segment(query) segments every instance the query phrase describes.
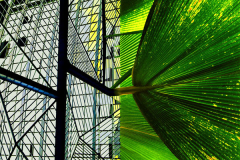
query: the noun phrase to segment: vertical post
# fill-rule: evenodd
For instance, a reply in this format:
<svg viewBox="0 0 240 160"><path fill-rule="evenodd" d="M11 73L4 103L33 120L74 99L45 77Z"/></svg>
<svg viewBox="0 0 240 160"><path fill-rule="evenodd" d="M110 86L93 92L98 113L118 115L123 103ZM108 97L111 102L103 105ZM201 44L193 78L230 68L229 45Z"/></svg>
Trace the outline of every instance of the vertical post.
<svg viewBox="0 0 240 160"><path fill-rule="evenodd" d="M112 159L113 157L113 137L109 137L109 159Z"/></svg>
<svg viewBox="0 0 240 160"><path fill-rule="evenodd" d="M105 9L105 0L102 0L102 34L103 46L102 44L103 48L102 50L103 52L103 58L102 56L103 64L103 85L105 85L105 74L106 58L106 47L107 43L106 34L106 24Z"/></svg>
<svg viewBox="0 0 240 160"><path fill-rule="evenodd" d="M92 156L92 160L95 160L96 143L96 126L95 128L96 124L96 111L97 99L96 95L97 97L96 93L97 95L96 91L97 91L94 87L93 96L94 103L93 106L93 120L92 124L94 128L92 132L93 132L92 139L92 149L93 147Z"/></svg>
<svg viewBox="0 0 240 160"><path fill-rule="evenodd" d="M58 64L58 69L57 86L57 90L58 96L57 100L56 113L56 125L55 154L55 159L58 160L64 160L65 158L65 134L66 104L66 93L67 95L66 86L66 78L67 74L66 70L67 62L67 48L68 28L68 0L60 0L60 9L59 30L59 43Z"/></svg>
<svg viewBox="0 0 240 160"><path fill-rule="evenodd" d="M92 124L94 128L93 130L92 145L93 150L92 153L92 160L95 160L96 144L96 116L97 116L96 114L97 98L97 92L96 88L94 88L93 95L93 102L94 100L93 107L93 120ZM97 31L96 44L95 61L95 72L98 73L98 65L99 49L100 34L101 22L101 11L102 13L101 6L102 0L100 0L100 5L99 9L98 22Z"/></svg>

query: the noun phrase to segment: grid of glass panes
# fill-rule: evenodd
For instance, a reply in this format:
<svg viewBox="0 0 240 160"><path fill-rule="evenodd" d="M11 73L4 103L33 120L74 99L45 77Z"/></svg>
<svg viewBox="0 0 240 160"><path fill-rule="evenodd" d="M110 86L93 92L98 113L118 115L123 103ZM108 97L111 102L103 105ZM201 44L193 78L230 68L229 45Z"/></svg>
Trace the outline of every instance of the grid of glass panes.
<svg viewBox="0 0 240 160"><path fill-rule="evenodd" d="M59 2L46 0L36 1L10 1L5 1L6 10L0 13L1 26L0 30L1 44L5 41L5 46L9 48L3 59L0 59L1 67L54 89L56 89L57 75L58 31L59 7ZM55 123L55 109L56 107L54 99L34 92L22 87L1 80L1 102L0 113L1 125L0 142L3 147L0 149L1 159L7 159L8 157L21 159L25 158L38 159L39 157L45 159L54 159L55 147L54 149ZM119 97L109 97L105 95L74 77L68 74L67 118L66 143L66 158L77 157L81 159L103 158L120 158L120 144L119 139L120 133L119 118ZM82 70L101 82L103 81L102 72L102 28L101 9L100 7L101 1L91 0L87 1L70 1L69 10L69 48L68 52L69 56L76 54L70 62ZM107 53L105 84L110 87L119 77L119 37L107 38ZM107 34L119 34L119 1L106 1L106 20ZM89 7L92 13L89 18ZM81 13L76 19L77 12ZM1 54L6 51L3 47ZM77 5L82 6L78 10ZM0 3L1 8L5 6ZM80 18L80 22L75 21ZM83 157L79 157L82 153Z"/></svg>
<svg viewBox="0 0 240 160"><path fill-rule="evenodd" d="M119 97L110 97L105 95L74 77L70 75L68 77L68 91L70 103L69 115L69 125L74 122L78 132L76 133L70 131L74 129L69 129L67 132L69 136L68 153L68 157L75 159L120 159L120 122ZM68 58L71 63L103 84L103 78L106 86L110 87L119 79L119 62L119 50L117 50L119 43L119 37L111 38L107 39L106 44L106 72L105 77L103 77L103 58L102 11L102 0L90 0L88 1L73 1L69 7L69 33ZM106 1L105 7L106 15L106 26L107 34L119 34L119 5L120 1ZM114 26L110 26L110 20ZM111 32L113 29L115 33ZM114 52L113 48L116 48Z"/></svg>
<svg viewBox="0 0 240 160"><path fill-rule="evenodd" d="M1 21L0 34L1 44L6 43L8 48L7 54L3 47L2 49L0 62L1 67L6 69L19 75L56 90L57 76L57 64L58 42L58 31L59 5L57 1L51 1L47 0L39 1L22 1L18 0L14 1L7 1L5 0L0 2L1 8ZM1 80L0 84L1 96L1 103L0 110L2 111L0 116L2 120L1 124L0 137L1 142L0 154L2 159L24 159L28 158L35 159L54 159L55 151L55 108L56 108L55 99L49 97L5 81Z"/></svg>

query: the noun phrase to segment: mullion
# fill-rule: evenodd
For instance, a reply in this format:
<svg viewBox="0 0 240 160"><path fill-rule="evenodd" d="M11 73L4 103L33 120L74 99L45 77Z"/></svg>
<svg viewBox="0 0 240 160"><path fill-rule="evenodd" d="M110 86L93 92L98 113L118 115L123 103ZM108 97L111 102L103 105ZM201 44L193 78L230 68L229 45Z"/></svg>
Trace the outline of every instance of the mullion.
<svg viewBox="0 0 240 160"><path fill-rule="evenodd" d="M11 6L12 8L13 3L11 0L10 4L6 4L8 5L8 9L7 10L3 9L6 11L5 15L1 14L4 18L4 20L2 24L2 25L6 25L4 24L8 23L9 19L9 14ZM4 29L3 29L0 35L1 37L4 33ZM3 6L2 8L4 8ZM2 5L1 4L1 6L2 6Z"/></svg>
<svg viewBox="0 0 240 160"><path fill-rule="evenodd" d="M24 120L25 123L25 121L28 122L35 122L34 118L33 120L28 121L30 120ZM52 122L56 120L52 119L49 119L49 123L51 120ZM17 120L16 120L16 122L21 122ZM13 133L18 133L16 131ZM42 111L41 109L40 111ZM9 131L9 133L10 133L10 132Z"/></svg>
<svg viewBox="0 0 240 160"><path fill-rule="evenodd" d="M12 84L11 83L7 83L5 80L5 85L4 86L5 88L3 93L2 91L3 95L1 96L5 96L7 98L9 97L5 95L8 93L6 92L10 92L9 89ZM14 125L9 124L9 128L11 133L14 132L12 129L14 126ZM12 141L13 139L14 143L16 142L14 141L15 137L12 137L12 139L9 138L9 134L8 137L10 141L11 146L9 147L12 147ZM10 155L10 157L12 153L13 155L14 149L15 151L16 144L13 145L15 146L12 148L12 152L10 152L10 150L9 149ZM5 98L3 98L3 102L4 100L6 102ZM7 105L5 105L6 107L7 110ZM18 89L18 86L17 87Z"/></svg>
<svg viewBox="0 0 240 160"><path fill-rule="evenodd" d="M48 125L49 121L46 120L46 117L48 117L48 114L49 112L46 113L45 116L43 117L43 122L47 124L44 125L45 129L43 129L44 130L44 134L47 134L47 135L51 133L54 133L50 130L48 131L48 129L46 125ZM44 148L42 152L43 152L43 156L49 156L46 154L46 152L43 152L43 151L46 151L46 145L50 145L47 143L47 139L49 137L45 136L45 139L43 138L43 140L45 140L45 143L43 145ZM47 106L49 107L50 106L49 100L48 103L47 103L48 105ZM51 143L53 146L54 144ZM34 128L34 131L35 131L35 128ZM51 139L49 138L49 140Z"/></svg>
<svg viewBox="0 0 240 160"><path fill-rule="evenodd" d="M94 35L93 33L95 33L96 31L90 31L90 33L89 33L89 41L88 42L90 42L90 40ZM90 46L88 45L88 49L92 47L93 43L92 42ZM94 28L97 23L96 22L94 26L92 26ZM93 40L94 43L96 40ZM92 36L90 36L90 34L92 34ZM86 39L84 39L84 43ZM92 23L90 24L90 27ZM99 49L101 45L99 46ZM93 47L97 45L95 45ZM97 16L96 16L97 17ZM95 20L95 19L94 20ZM91 28L90 28L91 29ZM99 34L100 34L100 33ZM97 35L98 36L98 35ZM89 43L88 43L89 44Z"/></svg>
<svg viewBox="0 0 240 160"><path fill-rule="evenodd" d="M73 153L76 146L77 145L78 135L80 132L79 133L75 132L74 131L72 128L71 132L71 136L68 138L71 138L70 145L72 146L71 149L71 153Z"/></svg>
<svg viewBox="0 0 240 160"><path fill-rule="evenodd" d="M82 87L81 87L82 85L80 84L80 90L81 92L84 92L82 91ZM75 78L74 78L75 81L81 81ZM79 88L78 87L79 87L79 85L76 86L77 87L77 89L79 91ZM83 99L85 104L85 99ZM72 96L74 100L73 94ZM81 125L79 124L80 127ZM78 112L75 112L78 113ZM74 77L74 76L73 76ZM74 94L74 93L73 93ZM75 93L76 94L76 93ZM77 96L77 95L76 96ZM78 103L78 102L77 102ZM78 110L77 111L78 111ZM78 114L77 115L78 115Z"/></svg>
<svg viewBox="0 0 240 160"><path fill-rule="evenodd" d="M93 105L94 105L93 96L92 95L88 95L89 98L87 99L91 102L88 102ZM94 92L94 90L93 92L94 88L88 85L89 86L89 90L92 90L92 94ZM93 120L93 118L91 122L91 120L89 120L90 122L89 127L92 126ZM92 111L90 110L88 110L88 115L91 115Z"/></svg>
<svg viewBox="0 0 240 160"><path fill-rule="evenodd" d="M101 122L102 123L105 121L105 123L108 123L112 121L110 118L112 117L109 116L109 118L107 118L108 121L105 121L105 120ZM105 129L112 125L112 124L108 126L104 125L106 127L101 129ZM87 138L93 135L92 135L93 133L89 135ZM100 136L100 138L105 135L104 134L102 136ZM118 120L114 120L114 122ZM112 116L114 115L114 112ZM90 131L89 133L91 133ZM102 142L101 140L100 142ZM108 131L111 132L111 131ZM91 130L92 130L93 128ZM108 121L109 121L109 122ZM100 124L100 123L99 123ZM107 133L107 132L106 132ZM103 139L104 140L104 139ZM90 140L91 141L91 140Z"/></svg>
<svg viewBox="0 0 240 160"><path fill-rule="evenodd" d="M31 142L30 137L29 139L28 135L24 136L28 138L27 139ZM33 134L33 139L37 141L38 142L35 136ZM40 155L38 151L34 146L33 144L33 146L38 154L39 155ZM22 143L26 146L26 145L22 139ZM29 151L28 147L26 147L28 150L30 153L30 149ZM35 160L35 157L34 156L30 156L33 157ZM38 144L39 146L39 143Z"/></svg>
<svg viewBox="0 0 240 160"><path fill-rule="evenodd" d="M12 100L17 97L21 92L19 93L14 97L10 100L6 100L5 99L7 99L8 96L12 94L12 92L8 91L9 93L7 96L6 94L4 99L3 97L4 101L7 102L9 102L9 103L6 103L6 106L10 103L12 102L10 101L14 101ZM22 89L20 90L15 90L20 86L15 85L17 86L12 90L16 92L17 91L22 91ZM4 91L9 87L11 87L9 86L13 84L9 83L11 84L2 91ZM15 106L13 106L10 110L14 107Z"/></svg>
<svg viewBox="0 0 240 160"><path fill-rule="evenodd" d="M17 126L21 125L20 124L20 123L16 126L15 127L13 130L15 130ZM39 104L45 99L43 99L37 104ZM38 101L34 101L29 107L32 106L33 103ZM25 118L26 120L26 117L30 116L28 114ZM31 120L35 115L30 119ZM18 135L19 132L21 131L17 132ZM40 111L36 112L39 113L39 112ZM13 123L15 122L14 120ZM27 124L28 124L28 123L27 122Z"/></svg>
<svg viewBox="0 0 240 160"><path fill-rule="evenodd" d="M49 127L46 123L46 128L48 128L50 132L48 133L51 133L53 137L56 135L52 134L56 131L51 131L51 127L50 129ZM54 126L51 120L46 120L46 121L51 123L52 125L53 126ZM55 143L53 142L52 142L51 138L50 138L47 136L53 145ZM47 116L47 119L49 119L49 116ZM50 110L49 109L49 111L50 111ZM47 111L47 113L48 113L48 112ZM56 127L55 126L55 128L56 128ZM47 135L48 135L48 134L47 133Z"/></svg>
<svg viewBox="0 0 240 160"><path fill-rule="evenodd" d="M0 152L0 156L4 156L7 157L7 156L6 152L4 148L5 147L1 147ZM2 146L4 146L4 144L7 145L4 143L2 143L3 138L1 138L0 143ZM3 154L2 155L2 153L3 153ZM7 159L7 158L6 157L6 159Z"/></svg>
<svg viewBox="0 0 240 160"><path fill-rule="evenodd" d="M89 125L88 126L89 123L86 124L86 120L83 125L84 125L82 130L86 131L85 130L85 126L87 129ZM86 96L84 96L84 104L82 105L86 106L84 105L89 102L87 100L86 97ZM89 114L85 112L87 111L86 110L85 107L82 108L84 108L84 112L82 114L84 118L86 114ZM88 121L87 120L87 122L88 122Z"/></svg>
<svg viewBox="0 0 240 160"><path fill-rule="evenodd" d="M11 111L14 106L15 108L16 104L17 104L22 101L20 99L15 101L17 101L17 103L15 103L15 105L11 108L7 111L10 112ZM19 110L22 106L22 105L19 107L19 109L13 111L15 112ZM24 89L22 90L20 90L22 91L17 94L18 95L22 93ZM34 92L34 94L30 97L32 97L38 92ZM29 92L26 94L30 93L30 90L26 90ZM11 102L10 100L8 104L11 103L12 99ZM18 96L13 97L15 98ZM10 120L12 117L11 115ZM23 106L25 104L24 102ZM36 101L32 102L33 103ZM29 108L31 105L28 107ZM18 86L17 85L17 87L18 87ZM6 106L7 106L7 105L6 104Z"/></svg>
<svg viewBox="0 0 240 160"><path fill-rule="evenodd" d="M14 112L20 111L19 110L23 105L26 105L24 104L28 102L26 101L27 102L23 102L25 103L21 105L21 107L20 106L18 110L16 110ZM36 98L35 101L32 102L31 105L26 108L27 109L29 109L32 105L32 104L36 102ZM32 97L37 93L35 93L30 97ZM18 119L21 115L16 118L13 119ZM11 119L13 115L9 118ZM30 93L30 92L31 91L27 92ZM19 102L19 101L18 100L18 102ZM10 111L10 110L9 109L9 111ZM26 111L26 110L25 109L25 111Z"/></svg>
<svg viewBox="0 0 240 160"><path fill-rule="evenodd" d="M4 136L5 135L3 131L3 134L2 137L4 137L4 140L5 140L6 144L10 144L10 146L6 148L8 148L8 151L10 153L11 150L10 149L12 146L13 137L12 138L9 138L9 134L7 134L8 138L9 139L10 143L7 143L7 141L6 141L6 137ZM7 131L7 127L5 123L1 123L4 124L5 130ZM1 138L1 141L3 138ZM4 149L4 147L2 147ZM7 117L6 117L7 118ZM10 127L10 126L9 126ZM10 129L10 128L9 128ZM7 155L7 154L6 155Z"/></svg>
<svg viewBox="0 0 240 160"><path fill-rule="evenodd" d="M50 60L49 58L46 58L46 60L51 61L52 59L56 59L52 56L52 51L51 52L48 50L49 51L49 55L51 55L52 58ZM47 64L47 67L46 68L50 68L50 65ZM51 74L49 73L50 71L48 73L48 69L47 69L47 75ZM44 45L46 41L46 39L43 42ZM56 85L56 83L54 81L52 81L54 83L54 85ZM51 79L50 80L49 84L51 85ZM43 50L44 50L44 46L43 46ZM52 48L54 47L51 45ZM51 67L55 68L54 66ZM53 74L55 77L56 75ZM54 40L51 40L51 42ZM50 33L52 33L51 31ZM49 78L51 78L48 76ZM49 26L49 23L48 23ZM48 27L47 30L48 30ZM49 56L46 56L49 57ZM46 34L47 34L47 33ZM52 44L52 43L51 43ZM43 54L43 53L42 53ZM42 65L41 65L42 66ZM43 68L43 67L42 67ZM52 72L51 72L52 73Z"/></svg>
<svg viewBox="0 0 240 160"><path fill-rule="evenodd" d="M46 134L46 138L47 136L51 142L52 146L53 145L55 144L51 141L50 137L48 137L48 134ZM53 155L54 155L54 154L50 148L49 149L49 145L46 145ZM40 135L41 139L42 138L45 143L47 142L43 139L45 138L41 136L41 133ZM43 127L40 122L38 122L41 127L42 129ZM37 127L34 127L37 131L39 133L41 132L39 132ZM39 145L41 144L37 141ZM48 126L47 124L46 126ZM35 136L34 135L34 137L35 137Z"/></svg>
<svg viewBox="0 0 240 160"><path fill-rule="evenodd" d="M96 127L110 118L110 116L111 116L118 112L120 110L118 109L110 115L108 116L109 117L99 123L95 126ZM81 137L85 135L90 132L90 130L92 130L94 127L90 129L88 132L87 132L82 135L81 136Z"/></svg>
<svg viewBox="0 0 240 160"><path fill-rule="evenodd" d="M53 105L54 105L55 101L47 108L47 111L43 111L45 112L40 115L42 116L39 116L39 117L27 130L18 140L17 143L21 141L24 137L24 136L28 134L29 130L30 132L32 128L35 127L35 126L39 121L47 112L48 111L50 110Z"/></svg>
<svg viewBox="0 0 240 160"><path fill-rule="evenodd" d="M100 150L105 150L103 149L109 146L107 146L105 147L104 147ZM114 122L118 120L118 119L113 122L116 123ZM104 136L103 134L101 137ZM113 126L116 127L116 125ZM112 139L114 137L113 135ZM104 140L100 141L101 142ZM111 119L110 121L112 121ZM107 125L107 127L108 127L108 126ZM107 132L106 131L106 133L107 133ZM111 133L112 133L112 132L111 131ZM113 140L113 142L114 142L114 141Z"/></svg>
<svg viewBox="0 0 240 160"><path fill-rule="evenodd" d="M9 29L11 29L9 28L20 26L16 24L14 24L8 27L5 28ZM47 17L45 18L41 18L41 20L45 20L53 17ZM48 26L50 25L44 24L40 27L44 27L43 28ZM31 23L35 24L35 21L33 21L27 24L30 26ZM28 31L28 29L26 29L26 26L23 30L22 28L21 31ZM34 19L36 14L32 14L34 15ZM57 22L53 19L54 22L56 23ZM14 22L15 22L15 20L11 20ZM53 24L54 24L54 23L50 23ZM16 20L18 20L17 18ZM48 22L50 22L49 20ZM24 25L23 23L22 25ZM40 33L39 35L41 35Z"/></svg>
<svg viewBox="0 0 240 160"><path fill-rule="evenodd" d="M20 51L19 49L17 53L17 46L14 46L12 50L10 51L14 52L15 50L15 53L13 53L14 57L13 61L12 59L10 63L8 63L8 65L7 69L12 68L10 67L14 67L12 65L14 64L14 60L15 60L17 56L22 55L18 53L20 53ZM15 72L18 66L21 65L22 67L22 63L17 63L17 65L14 72ZM25 56L22 56L22 60L23 58ZM7 59L4 60L4 61L5 62ZM26 67L26 64L25 65Z"/></svg>
<svg viewBox="0 0 240 160"><path fill-rule="evenodd" d="M26 7L28 8L26 9L32 9L33 8L32 5L33 3L34 7L40 5L38 4L42 2L40 1L30 1L29 5L28 3ZM22 5L23 6L24 3L25 4L24 2L23 4L17 5L15 5L12 7L15 13L17 10L23 10L22 7L23 9ZM54 3L56 3L56 0L55 2L53 1L44 1L46 2L42 4L46 5L50 5Z"/></svg>
<svg viewBox="0 0 240 160"><path fill-rule="evenodd" d="M70 108L73 118L75 119L74 113L71 105L70 100L71 94L74 94L75 93L72 93L71 93L71 89L70 91L70 96L68 97L69 101L69 102L71 109ZM76 127L77 131L78 131L76 121L74 120L75 123L74 123ZM73 89L73 92L74 92L75 92L75 88L73 87L69 87ZM74 78L73 83L74 83L75 78L73 75L72 78L73 80ZM73 105L75 101L74 102L74 98L72 98L73 103L72 101ZM79 133L78 134L78 136L80 136ZM71 76L71 75L70 74L70 76Z"/></svg>
<svg viewBox="0 0 240 160"><path fill-rule="evenodd" d="M42 18L43 10L43 5L44 7L43 3L40 3L39 7L36 8L38 8L37 12L36 16L37 15L36 21L37 19L37 24L34 23L35 25L34 29L33 27L34 35L32 38L31 43L30 52L29 52L31 56L34 52L35 47L36 49L35 45L36 47L36 43L32 43L36 40L36 35L39 30L38 26L41 21L40 22L38 21ZM33 66L29 67L30 69L29 68L30 72L28 73L31 74L31 69L30 71L31 67ZM35 70L33 77L34 77L36 72ZM30 24L29 27L30 29ZM38 80L40 80L39 78ZM50 13L51 15L51 12Z"/></svg>
<svg viewBox="0 0 240 160"><path fill-rule="evenodd" d="M86 95L82 97L84 97L84 108L83 106L84 110L84 114L83 116L84 118L86 114L86 110L85 105L88 104L87 96ZM85 132L85 126L87 129L89 125L86 125L86 123L89 124L91 124L86 122L89 122L85 120L84 123L84 127L83 125L84 128L83 129ZM86 88L89 87L87 84L84 84L85 88L84 90L86 93ZM87 109L87 111L88 111L88 110Z"/></svg>
<svg viewBox="0 0 240 160"><path fill-rule="evenodd" d="M22 140L22 145L26 147L29 152L30 152L29 148L28 148L26 143ZM27 135L26 135L29 141L31 142ZM30 156L33 158L36 160L34 156ZM35 149L34 145L33 146ZM33 137L34 137L34 136L33 135Z"/></svg>
<svg viewBox="0 0 240 160"><path fill-rule="evenodd" d="M51 60L55 58L52 55L52 51L54 50L52 50L54 43L54 39L51 39L51 48L47 51L49 51L49 53L48 57L51 57L51 59L45 59L48 60L48 64L46 68L47 68L47 75L49 79L45 79L48 81L50 80L49 84L51 85L51 80L52 80L49 75L51 75L52 72L50 72L51 65L50 65L49 61L53 61ZM42 157L42 153L44 150L43 148L47 146L45 145L41 144L45 142L44 137L43 137L41 135L42 138L40 141L41 145L40 143L40 147L43 149L38 148L40 149L40 153ZM43 133L43 136L44 136L44 133L47 135L47 136L45 136L46 139L47 137L49 135L46 133L45 132L45 130L42 126L41 133L42 135ZM45 124L43 124L44 126L48 124L47 123L45 120L44 120L43 120L40 122ZM54 33L55 35L54 31L54 30L51 32L49 33L53 35L51 36L52 38ZM46 105L50 102L48 100L45 105ZM43 43L47 42L46 41L46 39L45 39ZM54 24L53 29L54 28L57 28L55 27L54 26L56 25ZM50 21L47 22L49 22L48 24L49 26ZM48 30L50 28L47 28L47 32ZM52 82L56 85L54 81ZM44 117L48 115L46 115L42 118L46 118ZM55 68L54 66L51 67ZM55 23L56 23L56 22L54 19ZM46 95L45 98L47 98ZM46 154L45 151L44 154ZM47 125L46 127L47 130Z"/></svg>
<svg viewBox="0 0 240 160"><path fill-rule="evenodd" d="M35 117L34 117L33 124L37 119L36 118L36 116L38 112L37 111L36 108L34 110L32 109L30 111L34 112L35 111ZM35 144L34 138L32 139L32 141L30 141L30 144ZM35 133L35 127L33 128L33 132L32 132L33 135L36 135L34 134ZM25 109L25 112L27 112L27 110L28 108ZM37 93L37 98L39 96L40 97L41 95L40 96L38 95L38 93ZM25 139L25 137L23 137L23 141ZM35 102L36 102L36 99L35 99ZM39 112L41 109L39 109ZM36 134L39 132L36 132ZM34 156L32 155L32 157ZM27 121L30 122L30 121ZM25 143L25 144L27 144ZM29 100L29 99L28 99ZM33 132L34 132L34 133ZM31 143L32 142L32 143Z"/></svg>
<svg viewBox="0 0 240 160"><path fill-rule="evenodd" d="M97 152L90 147L89 144L86 143L84 140L80 139L79 140L84 143L82 145L83 145L83 150L86 150L91 153L92 156L92 151L94 151L96 155ZM85 154L83 153L83 154ZM84 142L85 142L85 143ZM86 146L86 147L85 146ZM84 147L85 147L85 148ZM77 148L76 148L77 149Z"/></svg>
<svg viewBox="0 0 240 160"><path fill-rule="evenodd" d="M55 125L51 122L54 120L49 119L48 122L50 122L52 125L53 126ZM50 111L51 113L53 117L53 114L51 111L51 108L49 111ZM55 129L57 128L55 127L54 127ZM47 118L48 118L48 117L47 116ZM54 118L55 118L55 117L54 116ZM50 128L49 129L50 131Z"/></svg>
<svg viewBox="0 0 240 160"><path fill-rule="evenodd" d="M33 6L33 9L31 9L28 11L35 10L36 8L40 8L38 7L35 8L35 6ZM52 7L50 11L54 10L53 9ZM17 11L20 13L21 13L18 9ZM45 13L46 12L43 12L45 15L47 17ZM27 14L28 14L27 11L25 10ZM40 4L45 5L43 3ZM33 2L36 3L36 1ZM35 15L34 17L36 18ZM45 20L44 22L46 23ZM42 0L41 2L43 2ZM32 2L31 4L33 4ZM50 6L49 4L48 6ZM27 9L29 9L28 7ZM46 1L45 0L45 2L46 2ZM37 4L37 6L38 6L38 5ZM56 8L56 10L57 10L57 9ZM44 10L43 9L43 11L44 11ZM37 14L36 13L36 15L37 15ZM29 16L30 15L28 15L28 16Z"/></svg>
<svg viewBox="0 0 240 160"><path fill-rule="evenodd" d="M86 48L83 43L82 43L84 50L86 53L86 54L88 57L89 59L89 56L86 50ZM73 24L72 20L70 18L71 23ZM75 32L76 30L76 28L74 27ZM78 39L82 42L80 38ZM97 78L97 73L95 73L96 75ZM93 66L91 62L92 68Z"/></svg>
<svg viewBox="0 0 240 160"><path fill-rule="evenodd" d="M16 102L20 100L18 100L12 100L12 102ZM40 97L39 97L38 99L45 99ZM35 100L35 98L33 99L28 99L31 100ZM11 112L13 111L8 111ZM8 102L8 101L7 100L7 102Z"/></svg>

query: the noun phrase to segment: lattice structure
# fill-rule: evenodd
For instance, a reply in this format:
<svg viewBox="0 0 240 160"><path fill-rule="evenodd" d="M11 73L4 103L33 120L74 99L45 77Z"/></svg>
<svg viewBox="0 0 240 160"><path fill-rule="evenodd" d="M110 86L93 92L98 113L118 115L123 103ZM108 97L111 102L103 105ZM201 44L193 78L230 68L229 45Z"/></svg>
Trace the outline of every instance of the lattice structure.
<svg viewBox="0 0 240 160"><path fill-rule="evenodd" d="M56 151L56 129L57 113L58 102L56 104L58 83L59 28L60 8L60 2L52 0L4 0L0 2L0 40L1 44L0 57L0 79L1 102L0 109L0 159L55 159ZM72 0L68 2L69 14L65 13L68 17L68 42L67 55L69 63L106 86L111 87L118 80L120 75L119 64L119 36L113 36L120 33L119 22L120 0L107 0L104 2L101 0ZM66 86L67 90L66 101L65 148L65 159L120 159L120 108L119 97L115 97L107 96L76 77L68 73Z"/></svg>

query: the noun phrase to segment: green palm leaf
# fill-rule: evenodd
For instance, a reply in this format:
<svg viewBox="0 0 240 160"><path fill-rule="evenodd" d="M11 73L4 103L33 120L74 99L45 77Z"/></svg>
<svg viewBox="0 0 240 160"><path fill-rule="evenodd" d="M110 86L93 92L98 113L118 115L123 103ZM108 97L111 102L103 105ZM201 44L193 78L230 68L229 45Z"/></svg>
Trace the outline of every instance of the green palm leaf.
<svg viewBox="0 0 240 160"><path fill-rule="evenodd" d="M177 0L173 1L165 0L155 0L154 4L149 14L143 33L134 65L132 79L133 85L139 87L162 86L158 88L142 92L138 92L133 95L143 115L163 141L178 159L240 159L240 91L239 93L240 75L240 1L236 0Z"/></svg>

